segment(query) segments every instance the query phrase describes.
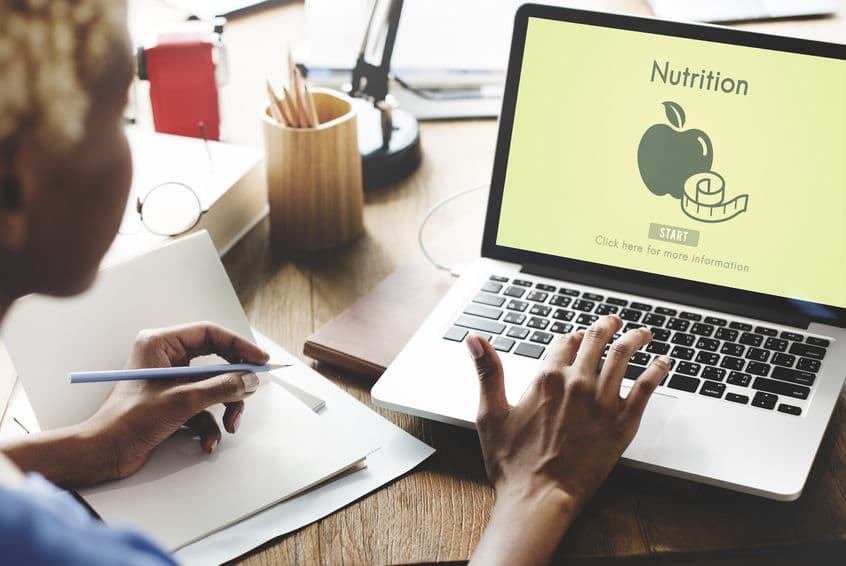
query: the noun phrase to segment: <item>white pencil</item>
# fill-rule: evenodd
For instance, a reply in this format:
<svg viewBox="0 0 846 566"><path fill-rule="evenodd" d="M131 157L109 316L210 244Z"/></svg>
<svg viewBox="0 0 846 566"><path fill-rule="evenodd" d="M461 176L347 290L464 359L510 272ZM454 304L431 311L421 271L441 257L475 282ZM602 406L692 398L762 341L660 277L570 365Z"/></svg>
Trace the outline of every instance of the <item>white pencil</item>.
<svg viewBox="0 0 846 566"><path fill-rule="evenodd" d="M77 372L72 372L68 374L69 383L86 383L151 379L206 378L231 372L240 372L261 373L292 366L289 364L242 364L226 364L202 366L187 366L164 368L150 368L127 370L120 370Z"/></svg>

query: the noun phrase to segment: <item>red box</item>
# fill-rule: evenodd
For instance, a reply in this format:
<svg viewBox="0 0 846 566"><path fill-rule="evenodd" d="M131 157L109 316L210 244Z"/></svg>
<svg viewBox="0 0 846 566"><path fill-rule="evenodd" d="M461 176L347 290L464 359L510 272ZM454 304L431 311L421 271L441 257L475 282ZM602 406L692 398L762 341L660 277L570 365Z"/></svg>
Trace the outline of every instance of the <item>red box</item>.
<svg viewBox="0 0 846 566"><path fill-rule="evenodd" d="M219 141L220 134L219 101L211 43L204 41L178 41L164 43L145 49L145 54L147 77L150 83L150 95L156 132L203 138L200 126L201 122L205 130L205 138Z"/></svg>

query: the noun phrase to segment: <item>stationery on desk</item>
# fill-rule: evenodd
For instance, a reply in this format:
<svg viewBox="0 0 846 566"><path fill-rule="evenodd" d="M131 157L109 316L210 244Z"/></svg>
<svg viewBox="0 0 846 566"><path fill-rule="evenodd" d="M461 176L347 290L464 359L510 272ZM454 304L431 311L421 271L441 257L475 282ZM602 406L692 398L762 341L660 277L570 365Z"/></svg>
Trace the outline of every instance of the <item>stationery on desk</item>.
<svg viewBox="0 0 846 566"><path fill-rule="evenodd" d="M262 365L248 364L222 364L218 365L194 366L167 368L150 368L131 370L115 370L76 372L68 373L68 382L73 383L96 383L135 380L192 378L190 379L206 378L230 372L243 372L262 373L292 367L292 364L266 364ZM279 380L278 384L314 411L319 410L325 406L325 401L293 385L289 381Z"/></svg>
<svg viewBox="0 0 846 566"><path fill-rule="evenodd" d="M381 375L410 339L421 323L447 292L455 279L445 272L433 269L430 263L420 260L402 267L383 280L371 291L336 317L317 329L305 342L303 353L320 362L359 375L375 379Z"/></svg>
<svg viewBox="0 0 846 566"><path fill-rule="evenodd" d="M68 382L73 383L94 383L139 380L196 379L207 378L232 372L264 373L292 366L289 364L261 364L233 363L213 365L154 368L72 372L68 373Z"/></svg>
<svg viewBox="0 0 846 566"><path fill-rule="evenodd" d="M268 96L268 107L272 116L279 124L292 128L315 128L320 125L320 121L312 94L306 81L303 77L299 69L294 63L293 58L289 49L287 59L287 73L288 79L287 86L282 87L283 95L279 96L269 80L266 81L266 88Z"/></svg>
<svg viewBox="0 0 846 566"><path fill-rule="evenodd" d="M273 360L293 365L276 374L262 374L263 383L249 399L239 434L225 437L213 456L202 455L190 434L182 430L158 448L146 466L127 479L85 489L80 493L107 522L118 521L135 524L171 550L183 549L189 562L226 561L276 536L324 516L413 467L431 454L431 450L363 407L350 407L354 402L327 384L299 361L262 337L262 346L269 349ZM72 370L83 368L93 370L121 367L139 329L183 323L196 320L210 320L251 339L253 334L207 233L199 233L102 271L93 288L78 298L67 300L32 296L21 300L10 310L3 336L42 430L79 422L92 414L109 393L111 384L71 385L64 377ZM299 499L292 497L370 462L370 455L377 455L378 469L361 478L352 472L337 489L333 482L304 494L314 506L303 509L303 501L293 502L291 516L279 523L280 506ZM332 399L320 415L289 393L284 386L311 391L312 398ZM352 418L356 418L370 434L353 434ZM232 489L232 478L250 478L237 483L238 489ZM209 363L213 359L205 357L194 361ZM212 409L218 419L221 410Z"/></svg>

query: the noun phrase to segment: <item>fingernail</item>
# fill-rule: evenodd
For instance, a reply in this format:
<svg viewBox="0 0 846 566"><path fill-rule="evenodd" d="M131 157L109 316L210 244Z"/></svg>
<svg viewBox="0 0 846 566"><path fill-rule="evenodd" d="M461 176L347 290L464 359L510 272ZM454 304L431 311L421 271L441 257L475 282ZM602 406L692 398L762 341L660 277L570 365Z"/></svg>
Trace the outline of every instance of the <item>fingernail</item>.
<svg viewBox="0 0 846 566"><path fill-rule="evenodd" d="M210 449L210 453L213 453L216 449L219 443L219 440L215 439L212 443Z"/></svg>
<svg viewBox="0 0 846 566"><path fill-rule="evenodd" d="M484 355L485 351L483 346L481 342L481 338L477 336L469 336L466 341L467 346L473 359L479 359Z"/></svg>
<svg viewBox="0 0 846 566"><path fill-rule="evenodd" d="M258 377L253 373L247 373L242 375L242 379L244 386L246 392L250 393L256 391L258 387L260 382Z"/></svg>
<svg viewBox="0 0 846 566"><path fill-rule="evenodd" d="M233 422L233 432L237 432L238 429L240 424L242 414L240 411L236 416L234 421Z"/></svg>
<svg viewBox="0 0 846 566"><path fill-rule="evenodd" d="M670 367L671 363L671 359L667 356L666 355L662 355L658 357L656 361L660 362L662 364L666 367Z"/></svg>

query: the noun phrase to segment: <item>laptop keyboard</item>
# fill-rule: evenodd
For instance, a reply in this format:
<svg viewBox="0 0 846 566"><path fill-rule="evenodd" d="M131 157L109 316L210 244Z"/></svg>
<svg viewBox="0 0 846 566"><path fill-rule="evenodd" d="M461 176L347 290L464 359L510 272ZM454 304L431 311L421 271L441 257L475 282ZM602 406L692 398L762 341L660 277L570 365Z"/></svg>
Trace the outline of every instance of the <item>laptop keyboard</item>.
<svg viewBox="0 0 846 566"><path fill-rule="evenodd" d="M491 275L442 336L446 340L461 342L470 334L483 335L500 353L540 359L556 335L585 329L602 315L617 314L624 322L621 333L633 328L646 327L653 333L653 342L634 354L625 374L626 379L635 380L655 356L666 354L674 360L671 372L661 385L671 389L797 416L802 414L831 341L821 337L715 316L607 295L518 278Z"/></svg>

